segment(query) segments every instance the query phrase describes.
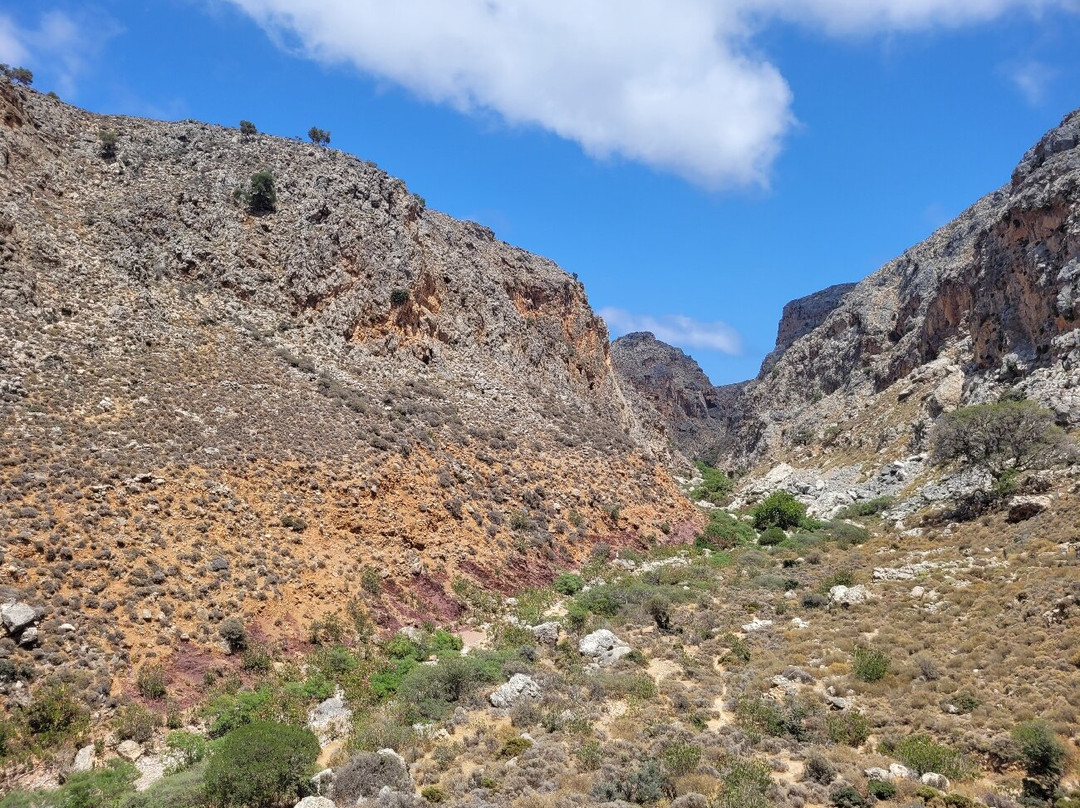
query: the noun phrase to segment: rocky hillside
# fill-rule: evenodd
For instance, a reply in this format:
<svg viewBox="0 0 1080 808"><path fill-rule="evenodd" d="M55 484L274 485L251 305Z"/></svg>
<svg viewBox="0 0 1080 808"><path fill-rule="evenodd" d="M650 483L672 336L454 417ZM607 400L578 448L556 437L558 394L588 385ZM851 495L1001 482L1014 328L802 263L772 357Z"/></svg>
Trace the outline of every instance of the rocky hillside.
<svg viewBox="0 0 1080 808"><path fill-rule="evenodd" d="M89 114L37 93L0 82L0 591L37 609L36 635L19 650L13 637L0 638L0 656L78 668L76 684L108 694L111 673L185 643L216 642L220 620L237 615L255 632L302 637L312 621L357 602L383 623L458 614L462 593L476 585L510 591L583 558L595 543L640 544L683 535L697 518L663 469L666 447L629 409L610 364L606 328L589 307L583 287L555 264L498 241L487 228L427 210L423 200L369 162L326 148L189 121L170 123ZM253 173L270 170L277 197L275 210L253 213L248 198Z"/></svg>
<svg viewBox="0 0 1080 808"><path fill-rule="evenodd" d="M956 406L993 400L1014 386L1053 410L1063 426L1080 424L1080 110L1070 115L1025 155L1007 185L977 202L954 221L856 285L840 285L787 305L774 349L756 380L712 393L725 397L719 412L689 413L678 402L709 398L693 369L680 360L652 370L648 379L620 367L624 378L658 411L675 439L690 454L717 457L724 466L764 468L778 461L824 466L894 460L922 452L933 419ZM650 381L668 373L673 381L665 391ZM616 360L629 352L615 349ZM711 432L711 447L702 446Z"/></svg>

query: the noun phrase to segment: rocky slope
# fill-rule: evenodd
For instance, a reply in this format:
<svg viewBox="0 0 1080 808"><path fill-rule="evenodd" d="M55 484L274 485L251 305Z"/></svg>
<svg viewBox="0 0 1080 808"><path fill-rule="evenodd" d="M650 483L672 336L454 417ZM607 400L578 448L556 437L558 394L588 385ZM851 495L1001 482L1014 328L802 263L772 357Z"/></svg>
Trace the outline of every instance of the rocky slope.
<svg viewBox="0 0 1080 808"><path fill-rule="evenodd" d="M692 369L681 364L673 379L695 379L691 384L664 392L622 367L619 372L654 406L642 406L645 413L657 408L676 441L692 454L718 457L723 466L762 468L779 461L827 466L866 464L873 467L923 451L932 420L952 407L992 400L1013 386L1054 410L1061 425L1076 426L1080 420L1080 111L1071 114L1026 154L1007 185L977 202L959 217L858 284L834 287L786 306L775 349L765 361L757 379L713 393L723 397L723 405L705 416L676 411L678 401L708 397ZM654 378L668 371L655 369Z"/></svg>
<svg viewBox="0 0 1080 808"><path fill-rule="evenodd" d="M108 692L110 672L183 643L215 640L218 621L233 614L272 636L301 636L310 621L357 601L381 621L457 614L459 595L473 582L510 591L583 557L594 543L644 543L687 530L696 517L663 469L667 448L628 407L609 361L606 328L590 309L582 285L551 262L497 241L486 227L441 215L373 165L333 150L189 121L174 123L91 115L34 92L0 83L0 589L38 608L40 634L26 651L0 638L0 653L79 669L79 684ZM277 190L276 211L255 216L243 199L254 171L271 170ZM104 145L103 132L116 132L115 156Z"/></svg>

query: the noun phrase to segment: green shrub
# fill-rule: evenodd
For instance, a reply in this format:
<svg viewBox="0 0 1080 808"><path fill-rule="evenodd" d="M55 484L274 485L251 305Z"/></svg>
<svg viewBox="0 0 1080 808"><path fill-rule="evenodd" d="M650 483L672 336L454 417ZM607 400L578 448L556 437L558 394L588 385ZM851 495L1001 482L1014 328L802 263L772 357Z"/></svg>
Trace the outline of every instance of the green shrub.
<svg viewBox="0 0 1080 808"><path fill-rule="evenodd" d="M206 771L206 791L211 800L226 805L263 806L302 796L320 750L317 738L308 729L272 722L256 722L232 731L224 736Z"/></svg>
<svg viewBox="0 0 1080 808"><path fill-rule="evenodd" d="M918 733L904 737L893 745L883 744L883 752L893 755L906 765L921 775L928 772L941 774L951 779L962 780L970 775L972 768L970 763L963 754L948 746L937 742L926 733Z"/></svg>
<svg viewBox="0 0 1080 808"><path fill-rule="evenodd" d="M840 520L853 518L874 516L886 510L892 506L896 499L891 496L883 496L868 500L854 503L846 507L836 514L836 519Z"/></svg>
<svg viewBox="0 0 1080 808"><path fill-rule="evenodd" d="M171 768L172 774L192 768L206 759L209 749L208 743L202 735L182 730L177 730L169 733L165 742L173 762Z"/></svg>
<svg viewBox="0 0 1080 808"><path fill-rule="evenodd" d="M737 721L747 732L776 737L788 736L800 741L807 739L810 731L806 723L811 713L809 705L800 699L788 697L782 704L764 696L743 696L737 700L735 711Z"/></svg>
<svg viewBox="0 0 1080 808"><path fill-rule="evenodd" d="M119 139L117 132L113 130L101 130L99 133L99 153L102 158L108 160L112 160L116 158Z"/></svg>
<svg viewBox="0 0 1080 808"><path fill-rule="evenodd" d="M498 754L499 759L510 759L518 756L528 749L532 747L532 741L519 735L508 739L503 745Z"/></svg>
<svg viewBox="0 0 1080 808"><path fill-rule="evenodd" d="M1023 786L1025 794L1040 800L1047 800L1052 798L1065 772L1066 749L1047 722L1041 719L1036 719L1017 725L1012 731L1011 735L1019 749L1021 758L1027 773Z"/></svg>
<svg viewBox="0 0 1080 808"><path fill-rule="evenodd" d="M560 573L555 579L553 585L554 589L561 594L571 596L578 594L584 588L585 582L581 576L573 573Z"/></svg>
<svg viewBox="0 0 1080 808"><path fill-rule="evenodd" d="M598 769L603 761L603 752L599 741L595 740L589 740L576 749L574 753L584 771L594 771Z"/></svg>
<svg viewBox="0 0 1080 808"><path fill-rule="evenodd" d="M891 782L871 779L867 783L867 790L870 795L879 800L889 800L896 796L897 790L895 786Z"/></svg>
<svg viewBox="0 0 1080 808"><path fill-rule="evenodd" d="M257 130L256 126L253 122L246 120L240 120L239 127L240 133L245 136L253 136L257 134Z"/></svg>
<svg viewBox="0 0 1080 808"><path fill-rule="evenodd" d="M435 665L418 665L405 674L397 691L399 698L410 715L417 721L425 720L430 721L441 720L452 711L453 706L481 685L496 682L501 675L501 661L495 656L471 655L466 657L452 656L441 660Z"/></svg>
<svg viewBox="0 0 1080 808"><path fill-rule="evenodd" d="M694 501L706 501L716 505L723 505L734 486L734 482L724 473L698 460L695 464L704 481L690 492L690 498Z"/></svg>
<svg viewBox="0 0 1080 808"><path fill-rule="evenodd" d="M24 718L27 728L37 741L48 746L66 737L79 734L87 728L89 720L88 712L76 700L65 685L55 684L46 687L36 692L33 699L24 712Z"/></svg>
<svg viewBox="0 0 1080 808"><path fill-rule="evenodd" d="M702 758L702 751L700 746L684 741L677 741L668 745L661 754L661 762L664 768L670 775L677 777L689 774L696 770Z"/></svg>
<svg viewBox="0 0 1080 808"><path fill-rule="evenodd" d="M860 746L870 737L870 725L868 720L861 712L853 710L843 712L831 713L826 717L826 731L831 742L854 747Z"/></svg>
<svg viewBox="0 0 1080 808"><path fill-rule="evenodd" d="M875 682L883 678L888 672L891 664L888 657L883 651L862 647L856 647L853 652L853 670L855 677L864 682Z"/></svg>
<svg viewBox="0 0 1080 808"><path fill-rule="evenodd" d="M314 126L308 130L308 136L312 143L318 145L328 145L330 142L330 132Z"/></svg>
<svg viewBox="0 0 1080 808"><path fill-rule="evenodd" d="M443 787L436 785L425 786L421 790L421 797L426 801L435 804L441 803L449 798L449 794Z"/></svg>
<svg viewBox="0 0 1080 808"><path fill-rule="evenodd" d="M123 808L204 808L209 805L204 782L207 764L203 762L191 768L168 775L154 783L145 791L129 795L121 804Z"/></svg>
<svg viewBox="0 0 1080 808"><path fill-rule="evenodd" d="M740 545L751 544L756 538L755 531L749 526L727 512L718 510L710 512L708 521L703 531L695 537L694 546L700 549L721 550L733 548Z"/></svg>
<svg viewBox="0 0 1080 808"><path fill-rule="evenodd" d="M804 608L810 609L823 608L830 603L828 596L820 593L805 593L801 599L801 603Z"/></svg>
<svg viewBox="0 0 1080 808"><path fill-rule="evenodd" d="M144 665L138 672L136 683L139 693L146 698L155 700L164 698L166 691L166 675L164 667L160 665Z"/></svg>
<svg viewBox="0 0 1080 808"><path fill-rule="evenodd" d="M123 798L133 790L134 783L141 774L135 766L120 759L112 759L104 767L90 771L71 774L62 787L55 792L54 803L59 808L116 808L121 805Z"/></svg>
<svg viewBox="0 0 1080 808"><path fill-rule="evenodd" d="M758 543L763 546L775 546L787 539L787 535L784 530L779 527L773 526L762 532L758 538Z"/></svg>
<svg viewBox="0 0 1080 808"><path fill-rule="evenodd" d="M838 571L823 579L819 586L819 591L823 594L828 594L833 587L838 586L845 586L849 587L855 585L856 581L856 577L853 571L845 569Z"/></svg>
<svg viewBox="0 0 1080 808"><path fill-rule="evenodd" d="M799 502L793 495L786 491L780 490L772 493L763 501L753 508L751 512L754 528L760 531L766 530L771 527L778 527L782 529L797 527L806 518L806 506Z"/></svg>
<svg viewBox="0 0 1080 808"><path fill-rule="evenodd" d="M768 796L773 787L770 767L762 762L744 758L735 758L721 775L721 789L714 803L717 808L772 808L774 801Z"/></svg>
<svg viewBox="0 0 1080 808"><path fill-rule="evenodd" d="M393 306L400 306L407 302L409 298L409 293L407 289L396 288L391 291L390 297L390 301Z"/></svg>
<svg viewBox="0 0 1080 808"><path fill-rule="evenodd" d="M830 804L836 808L867 808L868 804L867 800L852 786L848 784L839 784L830 791Z"/></svg>
<svg viewBox="0 0 1080 808"><path fill-rule="evenodd" d="M219 634L226 643L232 653L244 650L247 646L248 639L246 629L244 625L238 618L231 617L222 621L218 629Z"/></svg>
<svg viewBox="0 0 1080 808"><path fill-rule="evenodd" d="M611 772L610 778L598 779L591 790L591 797L600 802L612 802L620 800L644 805L654 803L666 796L671 796L673 791L671 783L655 761L648 761L632 772Z"/></svg>
<svg viewBox="0 0 1080 808"><path fill-rule="evenodd" d="M254 214L275 212L277 199L273 175L269 170L262 170L251 175L247 199L250 211ZM284 525L284 519L282 524L288 528L292 525Z"/></svg>
<svg viewBox="0 0 1080 808"><path fill-rule="evenodd" d="M153 736L155 731L163 722L162 716L138 703L133 703L124 706L117 711L116 724L116 731L120 738L133 740L139 743L147 743Z"/></svg>
<svg viewBox="0 0 1080 808"><path fill-rule="evenodd" d="M376 569L366 565L361 569L360 576L360 582L363 589L370 594L377 596L381 594L382 586L381 577Z"/></svg>
<svg viewBox="0 0 1080 808"><path fill-rule="evenodd" d="M824 538L835 542L842 547L861 544L870 538L870 532L863 527L838 520L834 520L817 527L816 534Z"/></svg>

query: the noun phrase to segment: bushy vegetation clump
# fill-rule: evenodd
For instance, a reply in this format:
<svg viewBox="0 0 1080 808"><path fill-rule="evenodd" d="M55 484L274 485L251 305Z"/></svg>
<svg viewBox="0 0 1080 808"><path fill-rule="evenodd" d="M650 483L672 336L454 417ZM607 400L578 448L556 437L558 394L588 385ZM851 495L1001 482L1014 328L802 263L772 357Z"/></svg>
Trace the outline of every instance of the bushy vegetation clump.
<svg viewBox="0 0 1080 808"><path fill-rule="evenodd" d="M931 434L933 458L938 462L957 461L982 467L998 478L1009 471L1030 468L1045 468L1076 457L1076 448L1061 428L1056 425L1053 413L1032 401L1007 398L997 402L959 408L940 417Z"/></svg>
<svg viewBox="0 0 1080 808"><path fill-rule="evenodd" d="M725 504L734 486L734 481L723 472L710 466L703 462L699 461L694 464L702 478L702 482L691 491L690 496L693 501L705 501L719 506Z"/></svg>
<svg viewBox="0 0 1080 808"><path fill-rule="evenodd" d="M275 722L256 722L234 730L224 736L206 771L205 780L206 791L211 800L223 805L252 806L267 806L304 795L320 748L318 741L308 729Z"/></svg>
<svg viewBox="0 0 1080 808"><path fill-rule="evenodd" d="M806 507L787 491L780 490L772 493L764 500L753 508L751 512L754 528L761 531L774 527L785 529L796 527L803 523L806 518Z"/></svg>
<svg viewBox="0 0 1080 808"><path fill-rule="evenodd" d="M710 513L705 527L702 532L695 537L695 547L714 550L724 550L751 543L756 539L756 533L751 527L725 511L716 510Z"/></svg>

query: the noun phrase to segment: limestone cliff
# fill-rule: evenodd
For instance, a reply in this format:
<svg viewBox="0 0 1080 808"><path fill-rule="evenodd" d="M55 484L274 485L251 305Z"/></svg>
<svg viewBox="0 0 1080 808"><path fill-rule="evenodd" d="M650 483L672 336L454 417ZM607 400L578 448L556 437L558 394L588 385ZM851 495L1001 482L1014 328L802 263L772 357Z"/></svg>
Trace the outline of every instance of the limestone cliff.
<svg viewBox="0 0 1080 808"><path fill-rule="evenodd" d="M723 390L724 405L689 429L673 430L673 435L695 434L689 452L716 455L725 466L752 466L784 461L821 465L870 461L878 465L923 450L932 419L955 406L991 400L1013 386L1053 409L1064 426L1080 423L1080 111L1071 114L1024 156L1008 184L977 202L960 216L859 283L834 287L786 306L775 349L768 357L758 378ZM712 432L712 449L699 451L703 431ZM707 395L696 383L692 395ZM628 382L638 384L636 377L623 371Z"/></svg>
<svg viewBox="0 0 1080 808"><path fill-rule="evenodd" d="M48 610L41 641L49 654L64 640L48 626L66 621L127 647L120 664L183 638L210 640L220 617L235 614L276 635L301 634L309 621L359 601L382 620L456 615L466 588L476 583L511 590L579 560L595 542L648 542L698 519L662 468L666 444L629 409L610 363L606 327L589 307L583 286L552 262L498 241L489 229L440 214L375 166L339 151L190 121L175 123L93 115L0 81L0 528L3 538L3 590ZM270 170L278 196L275 211L254 214L245 200L253 173ZM104 144L102 132L115 132L115 153Z"/></svg>

